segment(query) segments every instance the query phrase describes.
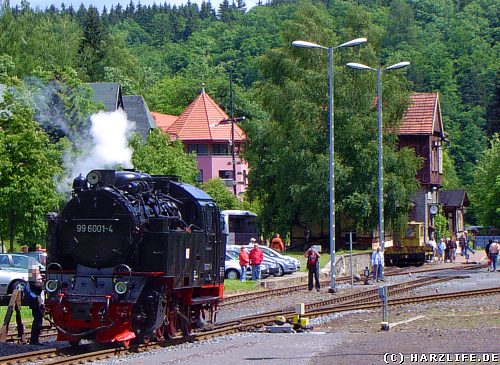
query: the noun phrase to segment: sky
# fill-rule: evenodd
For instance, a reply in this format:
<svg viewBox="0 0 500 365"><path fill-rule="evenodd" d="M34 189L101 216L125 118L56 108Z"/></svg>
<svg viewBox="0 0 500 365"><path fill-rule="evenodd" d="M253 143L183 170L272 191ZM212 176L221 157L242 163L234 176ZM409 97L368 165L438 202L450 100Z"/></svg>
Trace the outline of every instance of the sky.
<svg viewBox="0 0 500 365"><path fill-rule="evenodd" d="M131 2L128 0L28 0L32 8L39 7L43 9L53 4L59 8L63 1L67 7L71 3L76 10L82 3L87 7L91 4L101 10L105 4L108 10L109 10L113 4L119 3L124 7ZM140 3L143 5L152 5L153 3L162 4L165 2L171 5L179 5L187 3L187 0L141 0ZM257 3L257 0L246 0L247 10ZM222 0L210 0L213 7L217 9ZM21 0L10 0L11 7L12 6L20 5ZM202 0L190 0L193 3L201 4ZM134 4L138 4L139 0L133 0Z"/></svg>

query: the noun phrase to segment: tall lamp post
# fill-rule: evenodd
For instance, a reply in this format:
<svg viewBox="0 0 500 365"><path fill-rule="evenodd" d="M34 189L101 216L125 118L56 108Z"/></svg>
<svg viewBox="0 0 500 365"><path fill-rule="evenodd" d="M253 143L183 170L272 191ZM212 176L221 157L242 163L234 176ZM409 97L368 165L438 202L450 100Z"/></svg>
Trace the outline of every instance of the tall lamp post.
<svg viewBox="0 0 500 365"><path fill-rule="evenodd" d="M236 177L237 173L236 168L236 159L235 136L235 128L234 124L241 121L245 120L245 117L233 118L233 102L232 79L232 70L229 70L230 80L230 103L229 108L230 110L228 119L224 119L215 124L209 126L212 127L231 123L231 146L232 162L233 184L233 194L237 197L237 184Z"/></svg>
<svg viewBox="0 0 500 365"><path fill-rule="evenodd" d="M299 40L292 42L292 46L304 48L318 48L328 51L329 59L328 71L329 95L328 113L329 131L329 193L330 197L329 216L330 225L329 234L331 262L330 275L331 279L329 292L334 293L336 290L335 249L335 196L334 173L334 121L333 98L333 50L348 47L356 46L366 42L367 38L358 38L334 47L326 47L313 43Z"/></svg>
<svg viewBox="0 0 500 365"><path fill-rule="evenodd" d="M384 68L374 68L358 63L349 63L345 66L355 69L373 71L377 72L378 114L378 194L379 216L379 238L382 255L383 257L385 242L384 224L383 191L383 154L382 131L382 93L381 80L382 70L392 70L407 67L411 62L404 61ZM382 266L382 270L381 279L384 279L385 261Z"/></svg>

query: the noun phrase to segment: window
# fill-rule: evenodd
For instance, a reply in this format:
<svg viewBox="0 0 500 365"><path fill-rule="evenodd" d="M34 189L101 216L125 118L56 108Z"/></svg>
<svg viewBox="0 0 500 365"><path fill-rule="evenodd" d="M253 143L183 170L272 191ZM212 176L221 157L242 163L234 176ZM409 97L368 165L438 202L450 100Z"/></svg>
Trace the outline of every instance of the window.
<svg viewBox="0 0 500 365"><path fill-rule="evenodd" d="M230 149L228 144L213 144L212 147L212 154L215 155L229 155L230 153Z"/></svg>
<svg viewBox="0 0 500 365"><path fill-rule="evenodd" d="M203 171L201 168L198 172L197 176L196 177L196 182L201 182L205 181L203 179L204 176Z"/></svg>
<svg viewBox="0 0 500 365"><path fill-rule="evenodd" d="M204 144L188 144L187 148L187 152L189 153L193 153L193 152L198 155L208 155L208 145Z"/></svg>
<svg viewBox="0 0 500 365"><path fill-rule="evenodd" d="M233 171L231 170L219 170L219 178L224 179L233 179Z"/></svg>
<svg viewBox="0 0 500 365"><path fill-rule="evenodd" d="M437 151L438 155L438 170L439 174L443 174L443 154L442 147L440 144Z"/></svg>

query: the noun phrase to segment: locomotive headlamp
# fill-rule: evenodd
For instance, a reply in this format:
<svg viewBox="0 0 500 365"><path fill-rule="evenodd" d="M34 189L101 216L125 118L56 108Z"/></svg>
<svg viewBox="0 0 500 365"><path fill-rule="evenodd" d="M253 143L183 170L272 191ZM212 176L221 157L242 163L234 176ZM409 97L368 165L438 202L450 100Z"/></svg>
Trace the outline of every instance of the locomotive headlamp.
<svg viewBox="0 0 500 365"><path fill-rule="evenodd" d="M56 280L48 280L45 285L46 289L49 293L53 293L54 292L58 289L59 285L59 282Z"/></svg>
<svg viewBox="0 0 500 365"><path fill-rule="evenodd" d="M101 181L101 176L99 172L94 170L94 171L89 172L86 178L87 178L87 180L91 185L95 185L99 182Z"/></svg>
<svg viewBox="0 0 500 365"><path fill-rule="evenodd" d="M114 287L116 293L122 295L120 294L125 294L128 290L128 285L126 282L120 281L118 283L117 281Z"/></svg>

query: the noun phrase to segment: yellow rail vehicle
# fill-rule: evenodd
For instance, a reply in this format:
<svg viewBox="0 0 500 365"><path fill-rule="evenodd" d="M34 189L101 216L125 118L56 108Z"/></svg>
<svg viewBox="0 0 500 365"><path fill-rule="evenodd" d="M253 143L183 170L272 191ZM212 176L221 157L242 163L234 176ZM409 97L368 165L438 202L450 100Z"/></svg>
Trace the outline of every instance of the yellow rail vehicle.
<svg viewBox="0 0 500 365"><path fill-rule="evenodd" d="M429 259L433 257L433 248L424 244L424 226L423 222L410 222L404 233L396 245L386 248L384 254L385 262L386 266L402 266L415 265L419 266Z"/></svg>

